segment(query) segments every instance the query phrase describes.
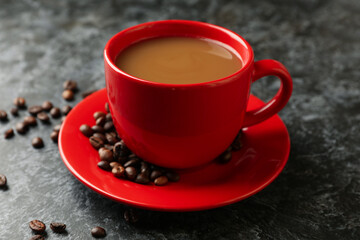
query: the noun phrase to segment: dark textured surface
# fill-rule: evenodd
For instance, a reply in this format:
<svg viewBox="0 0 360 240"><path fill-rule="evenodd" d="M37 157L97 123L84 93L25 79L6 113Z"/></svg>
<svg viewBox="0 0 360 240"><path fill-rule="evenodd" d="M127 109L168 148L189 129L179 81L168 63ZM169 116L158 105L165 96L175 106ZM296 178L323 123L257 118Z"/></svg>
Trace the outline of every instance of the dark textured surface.
<svg viewBox="0 0 360 240"><path fill-rule="evenodd" d="M28 222L33 219L40 219L49 225L51 221L66 222L68 233L64 235L57 235L48 230L48 239L90 239L90 229L98 224L107 229L108 235L106 239L360 239L360 114L360 4L359 0L335 1L316 0L294 1L277 0L267 1L204 1L197 0L175 1L133 1L40 1L30 0L14 1L0 0L0 109L10 110L13 97L24 96L30 105L50 100L60 107L66 103L61 99L62 82L69 78L77 80L82 91L104 87L102 51L105 44L110 37L122 29L145 21L174 18L200 20L224 26L244 36L252 45L257 59L272 58L282 61L288 68L293 77L294 91L290 102L280 115L289 129L291 140L291 153L287 166L277 179L267 188L249 199L223 208L193 213L169 213L142 211L143 221L137 226L128 225L123 219L124 206L109 200L88 189L73 177L62 163L56 145L49 140L50 127L41 124L25 136L18 136L8 141L0 139L0 172L8 177L8 190L0 190L0 239L27 239L32 235L28 227ZM279 85L273 78L254 83L253 92L265 101L274 94ZM46 139L44 149L36 150L31 147L31 138L38 135ZM10 117L9 123L0 123L1 133L21 119ZM78 93L76 103L81 99Z"/></svg>

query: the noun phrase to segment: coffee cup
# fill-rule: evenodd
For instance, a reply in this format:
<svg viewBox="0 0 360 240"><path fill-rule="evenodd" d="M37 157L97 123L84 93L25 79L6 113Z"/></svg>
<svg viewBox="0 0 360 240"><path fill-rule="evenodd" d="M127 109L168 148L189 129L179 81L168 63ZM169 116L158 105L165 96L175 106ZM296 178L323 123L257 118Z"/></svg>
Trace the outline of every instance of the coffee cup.
<svg viewBox="0 0 360 240"><path fill-rule="evenodd" d="M227 149L236 136L240 129L262 122L269 118L281 110L289 100L292 90L292 79L286 68L280 62L268 59L254 62L254 56L251 46L239 35L222 27L202 22L182 20L166 20L145 23L128 28L118 33L109 40L105 47L104 54L106 87L110 109L115 127L119 135L127 146L137 155L147 161L162 167L181 169L196 167L210 162ZM240 56L242 63L242 67L232 74L223 78L205 82L189 84L173 84L150 81L132 76L115 65L117 56L131 45L149 39L175 36L208 39L228 46ZM251 83L265 76L277 76L281 82L280 88L275 96L262 107L246 112L250 91Z"/></svg>

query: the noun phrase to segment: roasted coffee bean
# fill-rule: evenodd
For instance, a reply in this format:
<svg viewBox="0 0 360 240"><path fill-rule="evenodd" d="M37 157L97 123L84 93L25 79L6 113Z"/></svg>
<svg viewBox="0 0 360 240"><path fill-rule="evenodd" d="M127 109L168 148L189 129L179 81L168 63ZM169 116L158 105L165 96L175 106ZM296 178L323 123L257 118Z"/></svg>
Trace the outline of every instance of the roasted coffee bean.
<svg viewBox="0 0 360 240"><path fill-rule="evenodd" d="M138 214L132 209L129 209L125 210L124 214L124 218L126 222L133 224L137 223L139 220Z"/></svg>
<svg viewBox="0 0 360 240"><path fill-rule="evenodd" d="M136 183L145 184L149 183L150 181L149 177L148 176L145 172L141 172L143 173L140 173L136 176L135 181Z"/></svg>
<svg viewBox="0 0 360 240"><path fill-rule="evenodd" d="M95 120L96 120L101 117L105 117L106 115L107 114L101 111L96 111L98 112L95 112L93 116Z"/></svg>
<svg viewBox="0 0 360 240"><path fill-rule="evenodd" d="M105 161L101 161L97 163L98 167L106 171L111 171L112 169L109 163L110 162Z"/></svg>
<svg viewBox="0 0 360 240"><path fill-rule="evenodd" d="M153 170L150 175L150 179L153 181L157 178L161 176L162 176L162 172L158 170Z"/></svg>
<svg viewBox="0 0 360 240"><path fill-rule="evenodd" d="M90 137L92 136L94 132L89 125L85 124L84 124L79 127L81 128L79 128L83 135L89 138Z"/></svg>
<svg viewBox="0 0 360 240"><path fill-rule="evenodd" d="M131 166L130 167L126 167L125 170L125 174L127 178L127 179L132 180L134 180L135 179L137 175L137 171L136 168L135 168Z"/></svg>
<svg viewBox="0 0 360 240"><path fill-rule="evenodd" d="M94 149L95 148L97 150L104 146L104 143L100 138L92 136L89 139L90 143Z"/></svg>
<svg viewBox="0 0 360 240"><path fill-rule="evenodd" d="M112 173L115 177L120 178L124 177L125 173L125 171L124 167L119 164L112 168Z"/></svg>
<svg viewBox="0 0 360 240"><path fill-rule="evenodd" d="M63 91L62 95L63 99L65 99L67 101L72 101L74 98L74 92L70 90L67 90Z"/></svg>
<svg viewBox="0 0 360 240"><path fill-rule="evenodd" d="M94 132L103 133L105 133L105 131L103 127L96 125L95 125L91 127Z"/></svg>
<svg viewBox="0 0 360 240"><path fill-rule="evenodd" d="M32 106L28 108L28 112L32 115L35 116L39 113L43 111L42 107L37 105L33 106Z"/></svg>
<svg viewBox="0 0 360 240"><path fill-rule="evenodd" d="M54 107L50 110L50 114L54 119L55 117L55 119L60 117L61 115L61 110L59 108L55 107Z"/></svg>
<svg viewBox="0 0 360 240"><path fill-rule="evenodd" d="M96 119L96 125L100 126L104 126L104 125L106 122L106 118L104 117L100 117Z"/></svg>
<svg viewBox="0 0 360 240"><path fill-rule="evenodd" d="M108 121L112 121L112 115L109 113L107 113L106 116L106 120Z"/></svg>
<svg viewBox="0 0 360 240"><path fill-rule="evenodd" d="M20 134L25 134L28 130L28 125L24 124L26 123L20 122L16 124L15 127L16 131Z"/></svg>
<svg viewBox="0 0 360 240"><path fill-rule="evenodd" d="M168 178L165 176L159 176L161 177L157 177L154 181L154 184L158 186L162 186L167 184L168 182Z"/></svg>
<svg viewBox="0 0 360 240"><path fill-rule="evenodd" d="M242 135L242 131L240 131L237 135L233 141L231 145L233 151L237 151L241 149L242 147L241 137Z"/></svg>
<svg viewBox="0 0 360 240"><path fill-rule="evenodd" d="M105 104L105 109L107 113L110 113L109 104L107 101Z"/></svg>
<svg viewBox="0 0 360 240"><path fill-rule="evenodd" d="M7 130L6 130L4 134L4 138L7 139L12 138L14 136L14 132L12 128L11 128Z"/></svg>
<svg viewBox="0 0 360 240"><path fill-rule="evenodd" d="M175 172L171 171L167 171L166 174L165 174L169 181L176 182L180 179L180 176Z"/></svg>
<svg viewBox="0 0 360 240"><path fill-rule="evenodd" d="M55 143L59 142L58 141L59 136L59 132L57 131L53 131L50 135L51 140Z"/></svg>
<svg viewBox="0 0 360 240"><path fill-rule="evenodd" d="M76 92L78 90L77 86L77 82L73 80L66 80L63 84L63 85L64 90L72 90L70 91Z"/></svg>
<svg viewBox="0 0 360 240"><path fill-rule="evenodd" d="M113 161L114 162L110 162L110 166L113 168L121 165L120 164L120 163Z"/></svg>
<svg viewBox="0 0 360 240"><path fill-rule="evenodd" d="M11 108L10 113L14 116L18 116L19 115L18 112L18 108Z"/></svg>
<svg viewBox="0 0 360 240"><path fill-rule="evenodd" d="M107 141L105 135L101 133L94 133L93 136L96 137L101 138L99 139L103 140L104 143Z"/></svg>
<svg viewBox="0 0 360 240"><path fill-rule="evenodd" d="M29 225L30 229L31 229L36 233L40 233L40 234L44 232L46 228L46 226L42 221L38 220L33 220L31 221L30 221Z"/></svg>
<svg viewBox="0 0 360 240"><path fill-rule="evenodd" d="M127 156L130 154L130 151L122 140L121 141L116 143L114 146L113 151L114 153L116 158L119 158Z"/></svg>
<svg viewBox="0 0 360 240"><path fill-rule="evenodd" d="M139 166L139 165L141 161L139 158L133 158L131 159L124 164L124 166L125 168L131 166L135 167Z"/></svg>
<svg viewBox="0 0 360 240"><path fill-rule="evenodd" d="M85 98L97 91L98 90L88 90L90 91L86 91L81 94L83 99L84 98Z"/></svg>
<svg viewBox="0 0 360 240"><path fill-rule="evenodd" d="M228 149L217 157L216 161L221 164L223 164L227 163L231 160L232 156L231 148Z"/></svg>
<svg viewBox="0 0 360 240"><path fill-rule="evenodd" d="M113 145L108 144L104 144L104 147L109 150L112 151L113 149Z"/></svg>
<svg viewBox="0 0 360 240"><path fill-rule="evenodd" d="M72 107L68 105L64 105L66 106L62 107L62 112L65 116L66 115L72 110Z"/></svg>
<svg viewBox="0 0 360 240"><path fill-rule="evenodd" d="M106 140L111 144L113 145L117 142L118 142L117 138L115 137L114 136L114 135L110 133L106 133L105 136Z"/></svg>
<svg viewBox="0 0 360 240"><path fill-rule="evenodd" d="M65 232L66 228L66 224L57 222L52 222L51 224L50 222L50 227L53 232L57 233L61 233Z"/></svg>
<svg viewBox="0 0 360 240"><path fill-rule="evenodd" d="M53 105L50 101L44 101L42 105L42 108L43 110L48 112L52 109Z"/></svg>
<svg viewBox="0 0 360 240"><path fill-rule="evenodd" d="M5 187L7 183L7 179L5 175L1 174L0 175L0 188L3 187Z"/></svg>
<svg viewBox="0 0 360 240"><path fill-rule="evenodd" d="M112 121L109 121L104 124L104 129L106 132L111 131L114 129L114 125Z"/></svg>
<svg viewBox="0 0 360 240"><path fill-rule="evenodd" d="M26 106L26 101L25 99L21 97L16 97L18 98L15 98L13 102L15 106L17 106L19 108L25 108Z"/></svg>
<svg viewBox="0 0 360 240"><path fill-rule="evenodd" d="M40 235L39 236L38 234L33 236L29 239L32 240L45 240L44 236Z"/></svg>
<svg viewBox="0 0 360 240"><path fill-rule="evenodd" d="M149 170L150 170L149 164L147 162L143 161L141 161L140 166L140 170L141 172L145 172Z"/></svg>
<svg viewBox="0 0 360 240"><path fill-rule="evenodd" d="M2 110L0 110L0 121L7 121L8 119L8 117L6 111Z"/></svg>
<svg viewBox="0 0 360 240"><path fill-rule="evenodd" d="M48 115L44 112L41 112L37 114L37 118L42 122L45 123L49 123L50 119Z"/></svg>
<svg viewBox="0 0 360 240"><path fill-rule="evenodd" d="M114 160L113 156L113 152L103 147L101 148L100 148L98 152L99 154L100 159L103 161L112 162Z"/></svg>
<svg viewBox="0 0 360 240"><path fill-rule="evenodd" d="M53 127L53 131L59 132L61 128L62 125L60 124L58 124Z"/></svg>
<svg viewBox="0 0 360 240"><path fill-rule="evenodd" d="M38 137L36 137L32 139L32 143L31 141L33 147L38 149L39 148L43 148L44 146L44 144L42 138Z"/></svg>
<svg viewBox="0 0 360 240"><path fill-rule="evenodd" d="M35 117L31 116L26 116L24 119L24 124L26 124L28 126L35 126L37 125L37 121Z"/></svg>
<svg viewBox="0 0 360 240"><path fill-rule="evenodd" d="M95 227L91 230L91 232L92 236L96 238L104 238L106 235L106 230L104 228L97 226Z"/></svg>

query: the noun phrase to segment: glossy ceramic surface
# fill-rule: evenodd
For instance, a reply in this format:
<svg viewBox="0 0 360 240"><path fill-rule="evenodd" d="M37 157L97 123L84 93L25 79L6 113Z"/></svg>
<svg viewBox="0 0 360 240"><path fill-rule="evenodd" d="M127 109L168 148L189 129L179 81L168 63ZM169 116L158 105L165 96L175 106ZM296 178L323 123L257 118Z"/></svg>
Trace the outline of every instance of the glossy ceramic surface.
<svg viewBox="0 0 360 240"><path fill-rule="evenodd" d="M91 125L95 124L93 113L100 110L104 111L104 105L107 100L106 90L102 89L86 98L75 107L68 115L62 126L59 139L59 150L64 163L73 175L84 184L95 191L113 200L137 207L165 211L193 211L214 208L230 204L246 198L260 191L272 182L281 172L287 161L290 149L290 142L287 130L280 118L276 115L261 123L245 129L242 140L244 146L240 151L234 152L232 159L228 164L222 165L211 163L201 168L190 170L184 170L180 172L180 181L176 183L170 183L166 186L161 187L150 185L143 185L116 178L109 172L103 171L96 165L99 160L97 151L92 148L88 139L79 132L80 125L85 123ZM248 111L263 105L262 101L251 95L249 101Z"/></svg>
<svg viewBox="0 0 360 240"><path fill-rule="evenodd" d="M253 52L250 45L239 35L227 29L211 24L193 21L175 20L167 20L141 24L124 30L109 40L104 51L106 85L110 107L116 129L127 145L139 156L148 161L161 166L181 169L193 167L207 163L216 157L227 148L241 128L261 122L275 114L284 107L290 97L292 89L292 83L290 75L282 64L274 60L263 60L254 63ZM164 36L182 36L206 38L233 49L243 61L243 67L237 72L227 77L209 82L193 84L167 84L148 81L131 76L117 68L114 63L117 55L129 45L145 39ZM274 75L280 78L282 84L277 95L266 104L253 111L245 113L249 96L251 82L268 75Z"/></svg>

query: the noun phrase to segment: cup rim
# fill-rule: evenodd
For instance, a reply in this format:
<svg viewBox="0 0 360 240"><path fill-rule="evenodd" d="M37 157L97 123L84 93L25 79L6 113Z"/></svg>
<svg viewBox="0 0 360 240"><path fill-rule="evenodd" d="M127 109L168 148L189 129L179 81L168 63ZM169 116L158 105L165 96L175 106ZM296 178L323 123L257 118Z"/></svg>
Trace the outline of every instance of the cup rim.
<svg viewBox="0 0 360 240"><path fill-rule="evenodd" d="M187 20L178 20L173 19L169 20L163 20L147 22L135 25L131 27L125 29L119 32L110 38L105 46L104 51L104 59L107 64L116 72L127 77L127 78L137 82L158 87L179 87L184 88L197 86L210 85L216 83L225 82L225 80L230 79L235 76L243 72L248 69L251 64L254 60L254 56L252 48L248 42L242 37L238 34L228 29L214 24L197 21ZM222 31L243 44L246 48L248 50L249 56L247 60L242 59L243 63L242 67L234 73L225 77L205 82L185 84L175 84L155 82L140 78L129 74L117 67L114 61L108 56L108 52L110 52L110 46L113 41L118 38L125 33L140 28L144 28L150 25L166 23L170 23L181 24L190 24L212 28Z"/></svg>

